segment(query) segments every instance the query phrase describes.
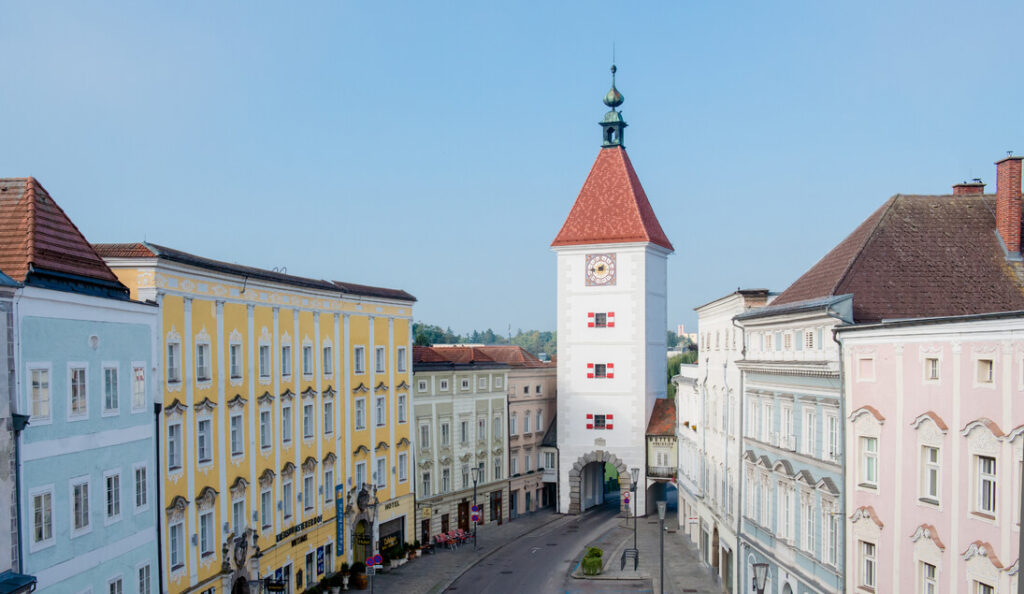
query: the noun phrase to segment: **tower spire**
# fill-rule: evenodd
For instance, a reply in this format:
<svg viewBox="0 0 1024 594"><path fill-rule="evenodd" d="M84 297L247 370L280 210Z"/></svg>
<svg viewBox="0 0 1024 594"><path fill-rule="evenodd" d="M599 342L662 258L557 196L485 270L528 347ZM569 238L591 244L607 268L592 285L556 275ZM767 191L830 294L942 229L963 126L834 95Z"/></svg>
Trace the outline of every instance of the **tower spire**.
<svg viewBox="0 0 1024 594"><path fill-rule="evenodd" d="M603 140L602 147L624 146L623 141L623 133L624 129L627 125L623 119L621 112L615 110L624 102L624 98L621 93L617 90L615 83L615 76L617 69L613 62L611 67L612 81L612 85L610 89L603 99L603 103L610 108L600 123L603 130Z"/></svg>

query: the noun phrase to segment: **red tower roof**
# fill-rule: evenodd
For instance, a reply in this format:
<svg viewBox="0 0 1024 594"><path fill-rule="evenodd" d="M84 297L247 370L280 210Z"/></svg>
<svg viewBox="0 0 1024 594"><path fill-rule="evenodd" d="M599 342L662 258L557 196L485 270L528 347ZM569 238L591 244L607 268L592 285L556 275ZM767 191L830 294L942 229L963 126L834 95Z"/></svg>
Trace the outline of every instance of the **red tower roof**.
<svg viewBox="0 0 1024 594"><path fill-rule="evenodd" d="M614 243L651 242L674 252L673 247L661 227L648 200L636 173L624 148L620 146L611 146L601 150L564 224L551 245L556 246Z"/></svg>

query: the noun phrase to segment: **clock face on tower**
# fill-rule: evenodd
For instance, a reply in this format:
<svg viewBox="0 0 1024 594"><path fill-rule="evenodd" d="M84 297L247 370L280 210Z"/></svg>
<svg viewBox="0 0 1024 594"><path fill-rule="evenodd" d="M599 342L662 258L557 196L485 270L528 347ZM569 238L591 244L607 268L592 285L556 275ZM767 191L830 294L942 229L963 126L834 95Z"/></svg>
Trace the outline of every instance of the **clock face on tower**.
<svg viewBox="0 0 1024 594"><path fill-rule="evenodd" d="M605 254L588 254L585 256L586 260L586 286L607 286L616 284L616 257L614 253L607 253Z"/></svg>

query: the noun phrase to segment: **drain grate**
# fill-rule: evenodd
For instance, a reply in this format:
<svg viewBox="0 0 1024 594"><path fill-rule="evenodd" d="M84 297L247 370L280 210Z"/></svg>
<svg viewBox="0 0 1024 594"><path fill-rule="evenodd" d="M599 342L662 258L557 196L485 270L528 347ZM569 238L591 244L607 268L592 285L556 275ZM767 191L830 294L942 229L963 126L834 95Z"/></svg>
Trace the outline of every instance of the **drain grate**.
<svg viewBox="0 0 1024 594"><path fill-rule="evenodd" d="M501 573L499 574L503 574L507 575L515 573L511 570L504 570L499 572Z"/></svg>

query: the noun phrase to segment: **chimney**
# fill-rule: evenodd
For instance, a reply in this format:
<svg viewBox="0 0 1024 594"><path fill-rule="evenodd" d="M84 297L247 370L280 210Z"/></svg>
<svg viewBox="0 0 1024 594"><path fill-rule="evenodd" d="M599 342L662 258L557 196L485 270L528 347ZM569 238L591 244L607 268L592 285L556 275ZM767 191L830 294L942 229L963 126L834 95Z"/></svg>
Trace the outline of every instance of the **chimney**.
<svg viewBox="0 0 1024 594"><path fill-rule="evenodd" d="M983 195L984 193L985 184L979 179L975 179L971 182L965 181L961 183L953 185L953 196L964 196Z"/></svg>
<svg viewBox="0 0 1024 594"><path fill-rule="evenodd" d="M1022 205L1021 190L1022 156L1009 156L996 162L997 170L996 226L1005 248L1010 255L1019 255L1021 251L1021 239Z"/></svg>

